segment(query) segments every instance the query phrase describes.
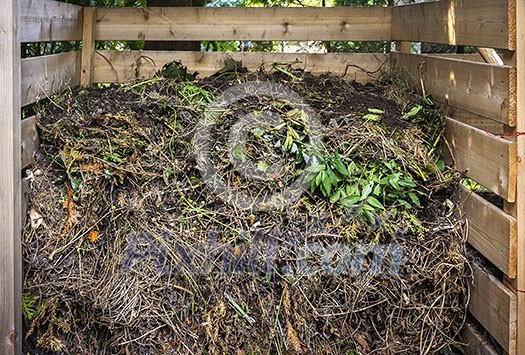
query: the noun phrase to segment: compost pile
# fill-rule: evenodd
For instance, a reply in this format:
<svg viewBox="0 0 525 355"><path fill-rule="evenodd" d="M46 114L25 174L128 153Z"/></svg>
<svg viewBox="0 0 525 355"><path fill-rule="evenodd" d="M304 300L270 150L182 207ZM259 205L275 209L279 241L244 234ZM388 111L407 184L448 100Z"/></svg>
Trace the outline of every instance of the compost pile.
<svg viewBox="0 0 525 355"><path fill-rule="evenodd" d="M42 142L33 167L32 205L24 237L25 280L23 305L28 334L36 339L39 347L63 353L189 354L302 353L421 354L450 349L464 320L469 270L465 254L465 236L453 200L458 175L445 167L439 155L443 144L443 116L430 99L411 96L392 72L374 84L358 85L333 75L316 76L284 65L274 65L271 71L250 72L238 67L198 81L187 80L177 63L177 79L158 76L148 80L96 88L67 90L54 98L37 113Z"/></svg>

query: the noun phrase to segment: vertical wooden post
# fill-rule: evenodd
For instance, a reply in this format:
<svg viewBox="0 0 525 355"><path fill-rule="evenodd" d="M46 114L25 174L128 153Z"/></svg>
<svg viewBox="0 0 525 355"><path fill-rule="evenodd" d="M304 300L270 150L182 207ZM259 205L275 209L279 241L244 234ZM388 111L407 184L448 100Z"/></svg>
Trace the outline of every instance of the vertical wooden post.
<svg viewBox="0 0 525 355"><path fill-rule="evenodd" d="M0 0L0 354L20 354L22 334L21 299L22 281L21 244L21 142L20 133L21 129L20 96L20 62L21 58L19 36L19 0Z"/></svg>
<svg viewBox="0 0 525 355"><path fill-rule="evenodd" d="M412 42L396 41L395 44L395 48L397 52L401 52L410 53L412 49Z"/></svg>
<svg viewBox="0 0 525 355"><path fill-rule="evenodd" d="M87 87L92 85L93 67L93 59L95 47L95 30L96 12L96 8L90 7L84 7L83 12L83 22L82 45L81 77L80 82L81 86Z"/></svg>
<svg viewBox="0 0 525 355"><path fill-rule="evenodd" d="M517 146L517 163L518 167L517 184L516 209L518 224L517 257L517 276L516 283L518 303L517 326L517 353L521 355L525 354L525 135L516 136ZM516 1L516 51L515 56L517 71L517 131L521 132L525 131L525 1Z"/></svg>

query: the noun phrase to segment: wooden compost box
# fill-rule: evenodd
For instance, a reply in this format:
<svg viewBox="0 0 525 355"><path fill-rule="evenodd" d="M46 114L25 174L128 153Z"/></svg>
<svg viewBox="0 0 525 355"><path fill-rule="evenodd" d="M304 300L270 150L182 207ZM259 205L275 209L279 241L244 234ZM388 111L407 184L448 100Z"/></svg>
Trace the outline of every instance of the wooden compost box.
<svg viewBox="0 0 525 355"><path fill-rule="evenodd" d="M140 77L150 77L166 63L178 58L191 70L197 70L204 76L221 68L228 55L254 70L263 63L299 61L298 66L314 73L346 73L345 78L362 82L372 81L379 69L394 68L411 77L438 101L447 105L446 137L457 169L503 199L503 209L490 203L480 196L465 189L463 211L468 221L468 243L501 271L497 276L474 263L469 311L507 354L525 354L525 109L525 2L521 0L449 0L394 7L274 8L90 8L47 0L0 0L0 200L0 271L0 354L21 353L21 226L27 212L25 197L30 182L21 179L21 172L31 164L33 155L38 148L38 137L34 116L21 120L21 108L50 96L66 84L88 86L94 83L117 83ZM393 41L397 50L390 53L324 54L183 52L95 50L95 40L149 40L342 41ZM502 50L502 63L488 64L478 55L426 55L409 53L410 41L470 46ZM20 59L20 42L82 41L82 51ZM479 331L467 324L463 334L468 353L492 353Z"/></svg>

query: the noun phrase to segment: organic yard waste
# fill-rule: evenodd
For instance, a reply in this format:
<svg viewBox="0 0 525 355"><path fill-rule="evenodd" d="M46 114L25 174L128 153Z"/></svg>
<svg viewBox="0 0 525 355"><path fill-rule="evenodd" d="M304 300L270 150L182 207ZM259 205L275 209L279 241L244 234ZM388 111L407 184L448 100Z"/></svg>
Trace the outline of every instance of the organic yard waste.
<svg viewBox="0 0 525 355"><path fill-rule="evenodd" d="M346 81L335 75L315 76L282 63L252 73L231 63L212 77L194 81L180 63L173 62L152 79L84 89L73 88L53 97L36 113L42 141L32 168L31 207L24 235L24 314L27 338L40 348L65 354L90 353L133 354L373 354L431 354L452 349L465 318L470 273L465 255L465 232L454 201L459 176L442 162L444 116L429 97L416 97L396 73L386 73L376 82L364 85Z"/></svg>

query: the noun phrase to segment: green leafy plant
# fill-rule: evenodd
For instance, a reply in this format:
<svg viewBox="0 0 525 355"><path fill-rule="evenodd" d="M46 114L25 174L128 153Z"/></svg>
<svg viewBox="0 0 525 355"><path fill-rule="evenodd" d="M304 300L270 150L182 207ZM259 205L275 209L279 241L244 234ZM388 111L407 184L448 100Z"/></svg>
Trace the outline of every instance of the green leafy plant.
<svg viewBox="0 0 525 355"><path fill-rule="evenodd" d="M406 174L395 161L383 162L360 162L351 160L336 153L330 156L321 158L321 163L309 167L304 170L308 172L304 182L310 182L310 192L318 192L333 204L337 203L341 206L354 209L368 221L373 222L375 217L385 211L387 205L391 209L392 217L395 218L398 212L421 206L420 196L424 194L417 190L417 185L412 177Z"/></svg>
<svg viewBox="0 0 525 355"><path fill-rule="evenodd" d="M471 191L486 190L488 190L484 186L469 178L465 178L460 180L461 184Z"/></svg>
<svg viewBox="0 0 525 355"><path fill-rule="evenodd" d="M362 116L362 117L365 121L369 121L376 122L380 121L381 117L381 115L385 113L384 111L379 109L373 108L368 108L368 111L369 113Z"/></svg>
<svg viewBox="0 0 525 355"><path fill-rule="evenodd" d="M155 75L166 78L170 78L179 82L190 81L194 81L199 72L189 73L187 67L183 65L181 61L177 60L165 64L162 69Z"/></svg>
<svg viewBox="0 0 525 355"><path fill-rule="evenodd" d="M23 318L26 323L30 323L33 320L37 313L37 310L35 306L36 301L34 295L28 292L24 292L22 295L22 312Z"/></svg>

